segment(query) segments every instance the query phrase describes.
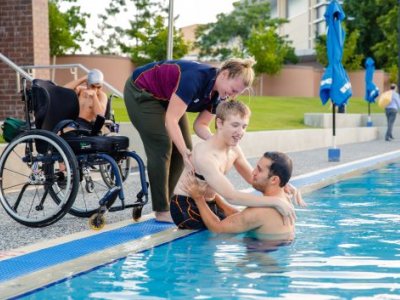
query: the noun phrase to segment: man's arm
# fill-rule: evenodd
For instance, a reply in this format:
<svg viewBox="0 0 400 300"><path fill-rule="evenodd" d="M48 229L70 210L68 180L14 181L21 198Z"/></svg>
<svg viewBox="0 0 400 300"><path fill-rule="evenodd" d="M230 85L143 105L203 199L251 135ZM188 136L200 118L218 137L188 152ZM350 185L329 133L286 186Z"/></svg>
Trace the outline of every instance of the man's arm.
<svg viewBox="0 0 400 300"><path fill-rule="evenodd" d="M216 194L215 196L215 200L218 207L223 210L223 211L226 216L230 216L231 215L239 212L239 209L231 205L220 196L221 195Z"/></svg>
<svg viewBox="0 0 400 300"><path fill-rule="evenodd" d="M206 203L204 197L201 198L194 198L202 219L205 224L210 231L217 233L239 233L249 231L259 227L263 224L258 217L254 213L258 208L247 208L243 211L230 215L221 221L210 209Z"/></svg>
<svg viewBox="0 0 400 300"><path fill-rule="evenodd" d="M86 75L82 77L67 83L67 84L64 85L65 88L67 88L71 89L76 90L77 87L81 85L87 81L87 75ZM78 93L77 90L76 92Z"/></svg>
<svg viewBox="0 0 400 300"><path fill-rule="evenodd" d="M93 96L93 110L96 115L99 115L104 116L105 114L107 103L107 97L105 93L103 91L99 90L95 90L95 92Z"/></svg>

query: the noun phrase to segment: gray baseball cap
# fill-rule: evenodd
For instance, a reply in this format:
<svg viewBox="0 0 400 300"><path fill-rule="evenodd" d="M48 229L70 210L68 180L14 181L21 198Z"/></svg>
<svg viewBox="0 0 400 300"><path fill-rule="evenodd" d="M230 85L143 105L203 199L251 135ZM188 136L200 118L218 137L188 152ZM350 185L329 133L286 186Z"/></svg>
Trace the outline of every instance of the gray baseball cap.
<svg viewBox="0 0 400 300"><path fill-rule="evenodd" d="M89 86L92 85L102 85L103 83L104 78L103 74L100 70L96 69L92 69L88 74L87 78L87 82Z"/></svg>

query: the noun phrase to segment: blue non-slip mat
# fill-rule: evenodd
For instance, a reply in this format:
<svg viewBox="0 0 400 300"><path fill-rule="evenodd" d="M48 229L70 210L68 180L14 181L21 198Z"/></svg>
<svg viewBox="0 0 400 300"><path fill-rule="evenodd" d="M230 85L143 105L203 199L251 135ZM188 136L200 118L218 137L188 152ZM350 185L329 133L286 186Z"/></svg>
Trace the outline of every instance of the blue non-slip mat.
<svg viewBox="0 0 400 300"><path fill-rule="evenodd" d="M71 260L118 245L169 229L176 227L174 224L157 222L153 219L139 223L133 224L117 229L62 244L33 252L5 260L0 262L0 282L5 281L37 271Z"/></svg>

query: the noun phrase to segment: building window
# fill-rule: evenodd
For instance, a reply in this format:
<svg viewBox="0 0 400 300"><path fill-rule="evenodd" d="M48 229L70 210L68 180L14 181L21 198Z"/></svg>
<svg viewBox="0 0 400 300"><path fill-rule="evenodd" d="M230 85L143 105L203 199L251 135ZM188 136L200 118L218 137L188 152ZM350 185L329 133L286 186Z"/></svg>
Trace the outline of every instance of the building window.
<svg viewBox="0 0 400 300"><path fill-rule="evenodd" d="M271 0L269 1L270 5L270 14L271 18L277 18L278 16L277 0Z"/></svg>
<svg viewBox="0 0 400 300"><path fill-rule="evenodd" d="M326 23L325 21L321 21L315 24L316 28L316 36L318 36L326 34Z"/></svg>
<svg viewBox="0 0 400 300"><path fill-rule="evenodd" d="M307 12L308 8L308 0L287 0L287 18L291 18L296 16Z"/></svg>

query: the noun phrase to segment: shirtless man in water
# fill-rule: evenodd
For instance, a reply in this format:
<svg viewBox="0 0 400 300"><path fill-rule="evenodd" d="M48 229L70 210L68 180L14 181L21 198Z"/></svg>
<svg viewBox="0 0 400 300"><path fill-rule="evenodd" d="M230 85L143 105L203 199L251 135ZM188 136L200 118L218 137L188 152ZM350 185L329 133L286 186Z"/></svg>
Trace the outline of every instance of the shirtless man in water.
<svg viewBox="0 0 400 300"><path fill-rule="evenodd" d="M285 224L293 223L295 218L293 206L290 202L284 201L278 196L255 195L251 193L247 193L236 190L232 184L225 175L233 166L250 185L253 181L252 169L238 144L245 132L249 121L250 111L246 105L236 100L222 102L217 108L216 117L216 133L207 140L196 145L192 154L192 160L196 173L197 181L205 190L204 198L212 211L222 220L227 214L218 204L219 195L223 197L231 204L253 207L274 207L282 216ZM184 184L185 178L189 177L191 171L185 168L174 191L175 195L171 197L170 210L173 221L180 229L197 229L206 228L195 202L186 190ZM300 194L296 193L298 202L302 202ZM291 190L295 189L290 186Z"/></svg>
<svg viewBox="0 0 400 300"><path fill-rule="evenodd" d="M96 120L97 115L104 116L106 110L107 102L107 98L106 94L102 90L103 80L104 78L102 72L96 69L92 69L87 75L66 84L64 87L72 89L77 93L79 101L79 115L76 121L80 126L80 128L86 129L90 130L94 121Z"/></svg>
<svg viewBox="0 0 400 300"><path fill-rule="evenodd" d="M193 176L188 178L184 183L185 189L195 201L203 221L209 230L218 233L238 233L251 231L253 237L262 240L272 240L282 242L288 242L294 240L295 230L294 224L288 223L284 224L280 215L275 209L268 207L248 207L241 211L230 205L220 197L217 201L218 205L222 208L225 213L226 217L222 220L209 209L202 191ZM274 196L279 198L283 202L290 202L284 189L290 178L292 173L292 161L287 155L281 152L266 152L259 160L253 172L253 177L252 186L265 196Z"/></svg>

